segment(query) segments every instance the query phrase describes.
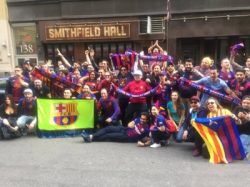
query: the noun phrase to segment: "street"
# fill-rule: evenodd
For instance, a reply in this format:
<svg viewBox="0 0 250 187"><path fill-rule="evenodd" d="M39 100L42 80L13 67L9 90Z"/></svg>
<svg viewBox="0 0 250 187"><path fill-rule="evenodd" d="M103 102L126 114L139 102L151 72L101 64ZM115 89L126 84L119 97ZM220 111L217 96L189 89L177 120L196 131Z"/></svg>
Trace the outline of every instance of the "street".
<svg viewBox="0 0 250 187"><path fill-rule="evenodd" d="M177 144L172 142L169 146L156 149L150 148L138 148L135 144L123 143L109 143L105 142L83 143L81 137L72 138L42 139L32 136L29 136L7 141L0 141L0 171L1 175L0 186L4 187L15 186L61 186L130 186L226 186L248 186L250 181L249 175L250 165L250 161L235 161L230 164L223 164L215 165L210 163L201 157L196 158L192 157L192 153L193 145L188 143Z"/></svg>

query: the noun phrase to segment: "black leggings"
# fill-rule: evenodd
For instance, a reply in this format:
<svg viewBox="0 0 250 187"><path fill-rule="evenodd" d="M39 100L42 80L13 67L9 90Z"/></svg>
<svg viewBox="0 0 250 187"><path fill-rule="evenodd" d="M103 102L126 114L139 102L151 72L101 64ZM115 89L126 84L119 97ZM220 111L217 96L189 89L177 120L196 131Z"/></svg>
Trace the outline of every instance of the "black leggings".
<svg viewBox="0 0 250 187"><path fill-rule="evenodd" d="M153 143L155 143L159 144L160 142L160 141L164 140L168 140L166 139L169 137L167 133L166 132L156 131L151 131L152 139Z"/></svg>

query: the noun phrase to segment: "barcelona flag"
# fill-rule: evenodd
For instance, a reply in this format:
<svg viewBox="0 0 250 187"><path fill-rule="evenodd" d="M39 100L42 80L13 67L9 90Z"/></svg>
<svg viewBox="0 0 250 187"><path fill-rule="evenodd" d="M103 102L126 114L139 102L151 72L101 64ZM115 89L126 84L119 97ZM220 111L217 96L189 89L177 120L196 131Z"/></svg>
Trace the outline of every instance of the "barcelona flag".
<svg viewBox="0 0 250 187"><path fill-rule="evenodd" d="M192 123L193 126L201 136L207 146L209 154L210 154L210 162L213 163L228 163L233 161L234 160L239 160L244 159L246 155L245 154L239 135L237 127L234 120L231 117L227 116L220 116L222 117L208 118L196 118Z"/></svg>
<svg viewBox="0 0 250 187"><path fill-rule="evenodd" d="M110 59L111 59L115 69L120 69L122 66L127 67L128 70L131 70L133 67L136 59L136 55L138 55L134 52L126 51L125 54L110 54Z"/></svg>
<svg viewBox="0 0 250 187"><path fill-rule="evenodd" d="M94 100L86 100L64 99L37 99L37 106L38 128L38 135L41 137L57 137L72 136L79 135L83 129L88 129L94 127Z"/></svg>

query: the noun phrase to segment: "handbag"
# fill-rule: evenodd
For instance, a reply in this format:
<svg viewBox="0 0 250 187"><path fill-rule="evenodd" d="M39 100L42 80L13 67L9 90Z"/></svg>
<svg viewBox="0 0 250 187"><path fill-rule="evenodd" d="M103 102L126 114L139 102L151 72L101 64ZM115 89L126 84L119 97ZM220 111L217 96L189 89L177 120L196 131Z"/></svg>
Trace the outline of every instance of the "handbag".
<svg viewBox="0 0 250 187"><path fill-rule="evenodd" d="M177 132L177 127L176 123L172 120L166 120L168 130L170 133L174 133Z"/></svg>

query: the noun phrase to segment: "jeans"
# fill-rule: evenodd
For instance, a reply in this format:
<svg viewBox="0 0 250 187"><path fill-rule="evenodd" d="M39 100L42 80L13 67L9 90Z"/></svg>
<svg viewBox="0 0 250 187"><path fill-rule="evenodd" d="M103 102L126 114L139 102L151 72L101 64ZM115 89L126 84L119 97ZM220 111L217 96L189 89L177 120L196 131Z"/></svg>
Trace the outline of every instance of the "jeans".
<svg viewBox="0 0 250 187"><path fill-rule="evenodd" d="M241 134L243 135L240 135L240 137L244 150L246 154L249 153L250 153L250 135L245 134Z"/></svg>
<svg viewBox="0 0 250 187"><path fill-rule="evenodd" d="M195 131L194 133L195 129L192 127L190 127L188 131L187 140L186 138L185 142L194 142L195 138ZM181 143L183 140L183 136L185 129L184 131L184 126L181 126L179 130L176 134L176 141L177 143Z"/></svg>
<svg viewBox="0 0 250 187"><path fill-rule="evenodd" d="M26 128L26 125L34 125L35 127L36 123L36 117L23 115L21 116L17 119L17 123L18 127L22 129Z"/></svg>
<svg viewBox="0 0 250 187"><path fill-rule="evenodd" d="M182 139L184 132L185 131L183 126L182 125L176 135L176 142L181 143L183 139Z"/></svg>
<svg viewBox="0 0 250 187"><path fill-rule="evenodd" d="M129 140L129 139L126 132L126 128L120 125L121 126L108 126L99 130L95 133L93 135L93 141L106 141L123 142L128 142Z"/></svg>

